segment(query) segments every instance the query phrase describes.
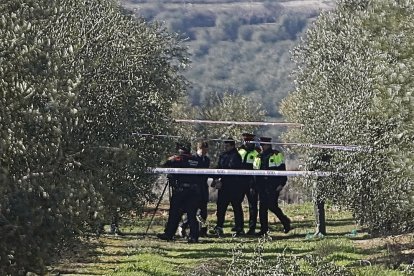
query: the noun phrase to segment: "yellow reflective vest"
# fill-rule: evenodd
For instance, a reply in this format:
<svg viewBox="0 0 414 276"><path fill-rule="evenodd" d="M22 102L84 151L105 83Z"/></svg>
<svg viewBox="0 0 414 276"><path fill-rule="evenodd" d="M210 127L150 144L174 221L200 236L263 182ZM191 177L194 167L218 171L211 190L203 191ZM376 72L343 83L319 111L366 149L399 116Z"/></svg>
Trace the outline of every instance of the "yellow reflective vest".
<svg viewBox="0 0 414 276"><path fill-rule="evenodd" d="M255 157L253 164L253 168L257 170L262 169L266 170L267 169L274 169L280 166L285 163L284 158L284 156L282 152L274 151L272 155L270 155L269 159L268 164L261 164L262 160L261 156L259 155Z"/></svg>
<svg viewBox="0 0 414 276"><path fill-rule="evenodd" d="M241 147L238 151L242 159L243 168L246 169L252 169L255 161L258 156L259 156L259 152L257 150L247 151L246 149L242 148Z"/></svg>

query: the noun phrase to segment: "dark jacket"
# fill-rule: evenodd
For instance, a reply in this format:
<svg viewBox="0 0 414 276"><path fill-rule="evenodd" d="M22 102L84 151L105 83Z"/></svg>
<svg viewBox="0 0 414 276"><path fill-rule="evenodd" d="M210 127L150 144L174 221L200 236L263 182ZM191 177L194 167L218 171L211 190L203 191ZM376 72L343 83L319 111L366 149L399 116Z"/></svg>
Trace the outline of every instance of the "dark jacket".
<svg viewBox="0 0 414 276"><path fill-rule="evenodd" d="M242 161L237 149L235 148L227 152L222 153L219 157L218 165L217 168L220 169L241 169L242 167ZM239 181L239 177L235 175L224 175L220 177L223 184L228 183L232 183L237 182Z"/></svg>
<svg viewBox="0 0 414 276"><path fill-rule="evenodd" d="M169 158L164 164L165 167L176 168L198 168L199 163L196 157L190 154L184 153L185 154L176 155ZM197 184L200 182L200 178L198 175L186 174L172 174L168 176L169 180L173 182L172 185L189 184Z"/></svg>
<svg viewBox="0 0 414 276"><path fill-rule="evenodd" d="M202 156L187 154L182 154L170 157L164 164L165 167L178 168L209 168L210 163L210 159L206 156L203 158ZM173 175L171 174L167 177L178 184L183 183L192 184L196 184L200 186L207 183L207 175L191 174L175 174Z"/></svg>
<svg viewBox="0 0 414 276"><path fill-rule="evenodd" d="M200 156L196 154L194 157L197 160L198 164L198 168L209 168L210 166L210 158L207 156ZM201 184L206 184L207 186L207 181L209 176L207 175L199 175L200 180L199 180Z"/></svg>
<svg viewBox="0 0 414 276"><path fill-rule="evenodd" d="M202 201L204 202L208 202L209 198L209 189L207 180L208 180L209 175L199 175L199 180L201 191ZM210 164L210 158L207 156L202 156L196 155L195 157L197 158L199 166L199 168L209 168Z"/></svg>

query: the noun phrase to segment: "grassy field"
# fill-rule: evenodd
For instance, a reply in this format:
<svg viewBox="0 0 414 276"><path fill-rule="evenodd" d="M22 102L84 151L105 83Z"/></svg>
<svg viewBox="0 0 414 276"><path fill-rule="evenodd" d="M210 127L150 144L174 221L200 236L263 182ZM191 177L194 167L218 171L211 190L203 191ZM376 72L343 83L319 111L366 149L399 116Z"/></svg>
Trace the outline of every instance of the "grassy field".
<svg viewBox="0 0 414 276"><path fill-rule="evenodd" d="M300 270L307 275L332 275L333 271L339 275L349 272L356 275L414 275L414 235L406 235L372 238L354 223L350 214L330 206L326 207L328 236L313 237L314 227L314 218L312 204L284 205L283 208L292 220L294 229L286 235L281 232L281 224L270 214L271 233L269 238L263 239L252 237L233 237L230 230L233 222L232 211L228 212L228 223L225 229L225 236L220 238L212 237L203 238L200 244L189 244L183 239L178 239L174 242L167 242L156 239L156 233L161 233L168 214L166 205L160 209L147 236L145 232L151 215L151 210L140 219L125 221L121 230L126 234L121 236L105 235L98 239L91 239L74 248L64 261L51 267L51 274L68 275L269 275L271 270L277 270L279 266L289 266L292 271ZM210 227L214 226L214 207L213 203L210 207ZM309 258L314 267L305 261ZM326 268L327 274L321 273ZM259 273L260 270L268 272Z"/></svg>

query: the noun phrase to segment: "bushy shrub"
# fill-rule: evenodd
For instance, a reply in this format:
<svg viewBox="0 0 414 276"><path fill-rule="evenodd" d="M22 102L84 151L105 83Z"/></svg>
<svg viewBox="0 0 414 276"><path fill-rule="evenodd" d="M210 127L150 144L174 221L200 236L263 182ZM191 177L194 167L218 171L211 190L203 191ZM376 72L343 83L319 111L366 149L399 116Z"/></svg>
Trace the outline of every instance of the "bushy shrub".
<svg viewBox="0 0 414 276"><path fill-rule="evenodd" d="M301 46L296 49L295 56L298 65L296 73L296 88L284 102L282 108L287 120L305 124L302 129L292 130L285 136L290 140L300 141L304 143L318 143L352 145L362 145L360 151L350 152L328 150L320 151L313 149L303 151L304 157L303 162L308 169L333 171L335 174L330 177L306 182L308 186L316 184L321 196L333 200L352 211L357 221L367 226L371 232L385 233L411 231L414 227L413 177L413 150L412 141L414 134L412 99L413 81L412 73L414 56L411 46L414 40L413 7L410 1L340 1L336 10L320 16L313 27L309 29ZM321 162L324 156L329 156L329 162Z"/></svg>

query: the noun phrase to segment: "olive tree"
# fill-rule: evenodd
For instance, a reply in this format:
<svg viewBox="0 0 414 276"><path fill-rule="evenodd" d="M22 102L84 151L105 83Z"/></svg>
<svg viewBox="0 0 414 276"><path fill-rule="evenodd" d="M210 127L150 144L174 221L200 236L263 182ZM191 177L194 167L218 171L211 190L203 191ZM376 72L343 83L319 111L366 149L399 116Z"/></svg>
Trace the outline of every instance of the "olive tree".
<svg viewBox="0 0 414 276"><path fill-rule="evenodd" d="M234 92L210 92L209 96L204 100L200 106L191 106L189 99L182 99L173 105L173 118L178 119L194 119L216 121L263 121L266 113L264 107L253 98L240 95ZM174 127L172 135L168 141L171 144L173 140L179 143L190 143L193 149L196 150L196 143L202 140L209 142L209 154L212 160L213 167L220 152L221 154L223 141L230 137L236 140L241 140L241 135L244 131L253 133L258 130L258 126L247 125L225 124L199 124L180 122L172 124ZM170 147L169 153L175 153Z"/></svg>
<svg viewBox="0 0 414 276"><path fill-rule="evenodd" d="M198 117L203 120L222 121L243 121L247 122L252 121L263 121L266 113L266 111L261 103L250 97L228 92L221 93L215 92L211 92L210 95L198 109ZM258 128L257 126L238 125L232 124L224 125L210 124L204 124L195 127L199 137L209 137L219 139L210 143L212 146L210 150L210 154L212 158L212 164L216 164L215 163L219 154L222 150L222 141L231 137L236 140L241 140L241 134L244 132L254 133Z"/></svg>
<svg viewBox="0 0 414 276"><path fill-rule="evenodd" d="M146 168L157 164L159 151L164 150L164 144L134 136L132 132L162 132L172 128L168 122L173 102L182 97L185 92L186 82L180 73L187 63L186 52L178 39L156 24L151 25L123 14L117 4L110 0L99 1L63 0L14 1L6 0L0 4L0 194L0 274L25 274L27 270L44 274L44 266L53 254L72 238L80 235L92 225L108 218L116 208L126 212L137 211L151 196L153 176L146 174Z"/></svg>
<svg viewBox="0 0 414 276"><path fill-rule="evenodd" d="M323 156L329 155L330 163L324 163L324 168L335 173L331 177L318 181L318 188L326 199L331 199L352 211L357 221L367 226L373 232L407 231L413 229L413 214L412 173L413 157L412 152L413 124L412 89L413 51L411 46L414 38L413 9L411 1L398 1L386 0L380 1L355 0L351 1L339 1L337 8L330 12L323 13L309 29L304 40L294 53L297 68L295 76L295 90L282 102L282 111L287 120L304 124L304 128L288 131L286 138L308 143L320 143L354 145L361 145L360 151L352 152L303 150L303 161L307 168L313 169L319 165Z"/></svg>

